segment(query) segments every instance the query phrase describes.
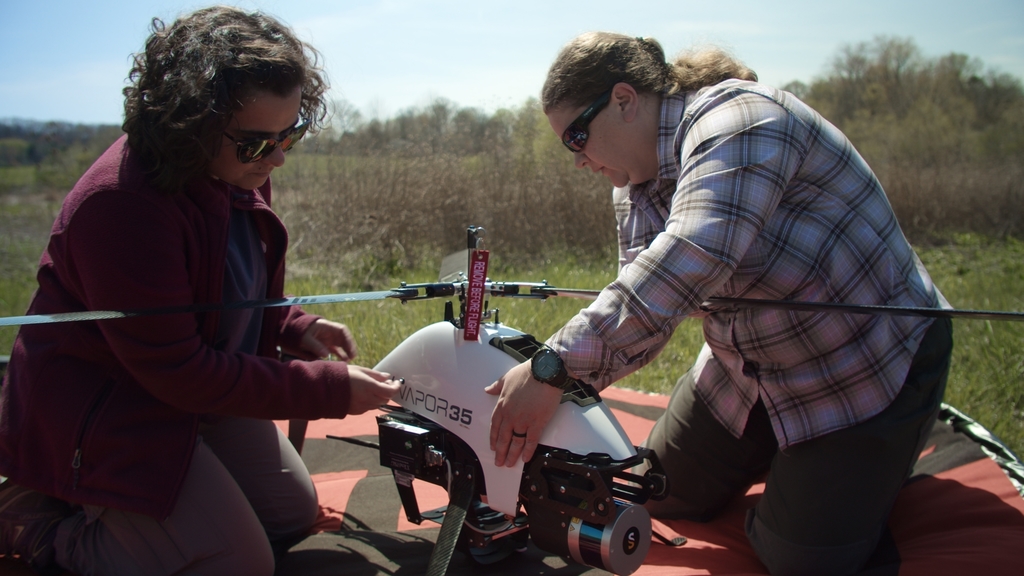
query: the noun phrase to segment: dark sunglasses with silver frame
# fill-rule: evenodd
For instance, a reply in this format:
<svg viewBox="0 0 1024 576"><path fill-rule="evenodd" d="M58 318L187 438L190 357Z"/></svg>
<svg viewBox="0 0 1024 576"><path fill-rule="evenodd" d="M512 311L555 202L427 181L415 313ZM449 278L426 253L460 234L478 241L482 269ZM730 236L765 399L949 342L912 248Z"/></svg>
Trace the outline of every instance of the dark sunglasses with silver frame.
<svg viewBox="0 0 1024 576"><path fill-rule="evenodd" d="M581 152L583 149L589 136L588 128L589 124L596 116L609 103L612 90L609 90L602 94L585 110L563 131L562 138L562 142L571 152Z"/></svg>
<svg viewBox="0 0 1024 576"><path fill-rule="evenodd" d="M239 162L244 164L256 162L273 152L279 145L284 153L291 149L305 134L310 124L308 119L300 119L299 123L295 126L278 135L277 139L267 138L237 139L225 131L224 135L237 145L237 158Z"/></svg>

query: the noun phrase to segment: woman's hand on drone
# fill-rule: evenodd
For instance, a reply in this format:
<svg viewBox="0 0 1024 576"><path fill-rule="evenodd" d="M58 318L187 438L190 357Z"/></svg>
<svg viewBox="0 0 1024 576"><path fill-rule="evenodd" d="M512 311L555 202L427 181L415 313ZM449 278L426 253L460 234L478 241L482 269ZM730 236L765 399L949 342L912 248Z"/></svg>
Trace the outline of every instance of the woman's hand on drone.
<svg viewBox="0 0 1024 576"><path fill-rule="evenodd" d="M400 380L393 378L390 374L356 365L349 364L348 369L351 394L348 413L352 415L361 414L369 410L375 409L386 403L397 394L401 386Z"/></svg>
<svg viewBox="0 0 1024 576"><path fill-rule="evenodd" d="M531 375L530 362L527 361L511 369L502 378L485 388L486 393L500 396L491 417L490 446L495 452L495 465L512 467L521 456L525 463L532 458L544 429L558 407L562 394L561 390L536 380Z"/></svg>

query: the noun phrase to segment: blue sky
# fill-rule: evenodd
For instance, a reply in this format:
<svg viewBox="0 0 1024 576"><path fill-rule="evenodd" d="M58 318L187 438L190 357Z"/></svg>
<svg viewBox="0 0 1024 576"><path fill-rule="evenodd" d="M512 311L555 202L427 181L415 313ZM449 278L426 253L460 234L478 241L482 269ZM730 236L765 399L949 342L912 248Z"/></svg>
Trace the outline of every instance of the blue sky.
<svg viewBox="0 0 1024 576"><path fill-rule="evenodd" d="M732 0L728 2L659 1L605 1L519 0L515 2L378 0L226 0L230 4L271 13L287 23L322 52L332 86L332 98L346 100L368 117L389 117L409 107L420 107L439 97L487 111L519 105L539 92L547 68L560 47L575 35L588 30L609 30L659 39L670 55L698 43L722 44L757 71L764 83L780 86L792 80L809 81L822 74L841 46L869 41L880 34L912 39L927 58L957 52L981 59L986 66L1024 79L1024 0L862 0L858 2ZM120 124L122 113L122 92L131 53L141 50L153 16L169 22L182 13L208 4L183 0L0 0L0 118Z"/></svg>

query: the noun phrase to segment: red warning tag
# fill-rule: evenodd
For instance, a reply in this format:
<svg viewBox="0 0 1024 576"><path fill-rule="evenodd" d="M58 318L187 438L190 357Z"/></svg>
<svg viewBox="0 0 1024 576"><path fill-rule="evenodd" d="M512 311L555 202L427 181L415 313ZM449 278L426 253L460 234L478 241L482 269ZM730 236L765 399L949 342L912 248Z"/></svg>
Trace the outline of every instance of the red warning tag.
<svg viewBox="0 0 1024 576"><path fill-rule="evenodd" d="M489 256L489 250L472 250L470 257L470 268L466 302L466 309L464 323L464 339L468 341L474 341L478 339L479 333L480 319L482 315Z"/></svg>

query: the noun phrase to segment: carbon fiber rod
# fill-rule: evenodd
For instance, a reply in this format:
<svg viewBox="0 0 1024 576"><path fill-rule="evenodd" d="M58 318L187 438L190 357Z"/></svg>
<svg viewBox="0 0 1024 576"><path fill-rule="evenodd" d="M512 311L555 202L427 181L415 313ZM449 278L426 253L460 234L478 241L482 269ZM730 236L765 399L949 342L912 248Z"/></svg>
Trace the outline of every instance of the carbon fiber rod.
<svg viewBox="0 0 1024 576"><path fill-rule="evenodd" d="M978 310L940 309L934 308L828 303L742 298L729 298L711 297L700 306L702 310L709 311L728 309L758 308L837 313L887 315L917 316L939 318L958 318L984 320L1015 321L1024 321L1024 312L1017 312ZM600 291L551 287L545 285L534 288L534 293L550 296L565 296L584 299L596 299Z"/></svg>
<svg viewBox="0 0 1024 576"><path fill-rule="evenodd" d="M912 316L939 318L959 318L983 320L1024 321L1024 313L999 311L977 310L944 309L934 308L826 303L738 298L710 298L700 307L704 310L750 308L759 308L838 313Z"/></svg>

